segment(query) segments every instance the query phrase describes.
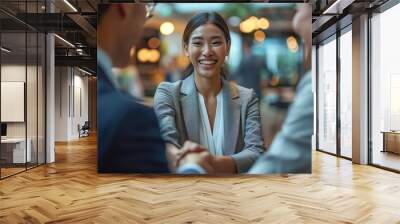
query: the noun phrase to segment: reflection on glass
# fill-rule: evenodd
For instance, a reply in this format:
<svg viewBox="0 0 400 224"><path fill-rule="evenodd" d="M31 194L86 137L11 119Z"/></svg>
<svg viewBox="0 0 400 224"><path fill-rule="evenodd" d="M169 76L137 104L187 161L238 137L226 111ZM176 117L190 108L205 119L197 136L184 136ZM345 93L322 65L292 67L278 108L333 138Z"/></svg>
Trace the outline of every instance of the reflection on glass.
<svg viewBox="0 0 400 224"><path fill-rule="evenodd" d="M30 157L27 162L27 168L33 167L37 165L37 152L38 148L37 139L37 103L37 75L38 71L37 64L38 60L37 51L37 45L38 37L36 32L28 32L27 35L27 60L28 58L27 65L27 109L27 141L30 146Z"/></svg>
<svg viewBox="0 0 400 224"><path fill-rule="evenodd" d="M0 12L0 17L7 20L9 24L4 23L0 30L1 34L1 55L1 104L2 140L0 158L1 178L5 177L35 166L45 162L45 79L44 73L45 57L45 35L36 30L17 21ZM45 0L28 2L14 1L2 2L0 5L14 12L18 12L22 15L24 12L31 13L40 13L45 11ZM35 20L39 17L33 17Z"/></svg>
<svg viewBox="0 0 400 224"><path fill-rule="evenodd" d="M30 157L30 144L26 142L25 100L26 82L26 35L24 31L20 33L2 33L1 38L2 47L5 46L10 52L2 51L1 54L1 115L1 122L7 126L7 132L1 141L1 170L2 178L25 170L25 163Z"/></svg>
<svg viewBox="0 0 400 224"><path fill-rule="evenodd" d="M319 47L318 51L318 89L319 93L318 97L319 102L318 107L319 119L318 123L319 133L318 146L320 150L326 151L332 153L336 153L336 41L335 39Z"/></svg>

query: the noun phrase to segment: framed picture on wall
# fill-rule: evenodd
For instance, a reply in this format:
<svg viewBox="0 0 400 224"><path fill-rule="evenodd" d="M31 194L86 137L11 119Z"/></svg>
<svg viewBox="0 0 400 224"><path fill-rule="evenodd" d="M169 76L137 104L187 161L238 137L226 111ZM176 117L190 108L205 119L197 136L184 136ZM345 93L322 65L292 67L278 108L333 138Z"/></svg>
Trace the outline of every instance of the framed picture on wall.
<svg viewBox="0 0 400 224"><path fill-rule="evenodd" d="M25 98L25 82L18 82L20 81L10 82L2 81L1 84L1 122L24 122L24 114L25 110L24 106Z"/></svg>

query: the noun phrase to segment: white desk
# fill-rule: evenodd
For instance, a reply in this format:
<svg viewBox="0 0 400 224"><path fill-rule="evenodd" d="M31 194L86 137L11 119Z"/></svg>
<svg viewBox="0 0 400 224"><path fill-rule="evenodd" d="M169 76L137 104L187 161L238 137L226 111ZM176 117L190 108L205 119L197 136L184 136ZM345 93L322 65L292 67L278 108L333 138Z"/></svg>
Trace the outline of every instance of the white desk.
<svg viewBox="0 0 400 224"><path fill-rule="evenodd" d="M13 151L12 156L12 163L20 163L31 162L31 148L32 142L30 138L26 138L28 143L25 152L25 138L8 138L4 139L1 139L1 141L2 147L13 147L12 150ZM2 151L6 151L3 148L2 149ZM27 159L27 161L24 160Z"/></svg>

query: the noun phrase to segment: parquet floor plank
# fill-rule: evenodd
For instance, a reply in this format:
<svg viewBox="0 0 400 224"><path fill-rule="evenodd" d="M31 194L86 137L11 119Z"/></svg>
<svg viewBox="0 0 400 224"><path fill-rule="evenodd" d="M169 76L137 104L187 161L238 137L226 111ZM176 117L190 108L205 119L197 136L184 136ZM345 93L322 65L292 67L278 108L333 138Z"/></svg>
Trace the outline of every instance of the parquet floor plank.
<svg viewBox="0 0 400 224"><path fill-rule="evenodd" d="M0 181L0 223L166 223L230 223L375 223L400 223L400 175L372 167L353 164L349 161L318 152L313 152L313 173L308 175L232 176L185 176L173 175L97 174L96 165L96 137L87 137L74 142L56 144L56 163L42 166Z"/></svg>

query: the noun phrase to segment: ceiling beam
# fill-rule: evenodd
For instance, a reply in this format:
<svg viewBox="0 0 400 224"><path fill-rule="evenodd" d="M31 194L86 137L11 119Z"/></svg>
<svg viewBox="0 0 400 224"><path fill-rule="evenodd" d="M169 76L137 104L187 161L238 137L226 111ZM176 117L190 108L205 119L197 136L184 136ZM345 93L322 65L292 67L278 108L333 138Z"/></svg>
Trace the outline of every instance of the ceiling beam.
<svg viewBox="0 0 400 224"><path fill-rule="evenodd" d="M55 56L55 66L60 66L79 67L86 67L93 71L96 71L97 64L97 60L96 57L90 56Z"/></svg>

